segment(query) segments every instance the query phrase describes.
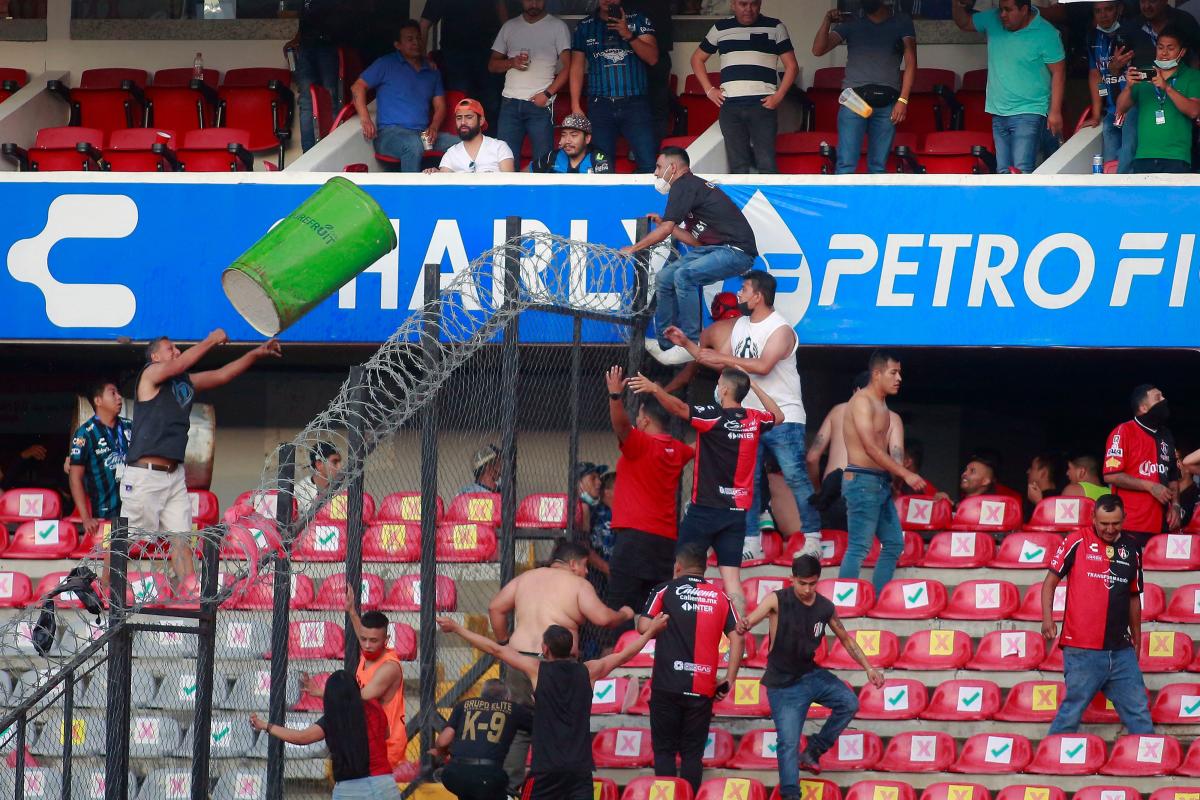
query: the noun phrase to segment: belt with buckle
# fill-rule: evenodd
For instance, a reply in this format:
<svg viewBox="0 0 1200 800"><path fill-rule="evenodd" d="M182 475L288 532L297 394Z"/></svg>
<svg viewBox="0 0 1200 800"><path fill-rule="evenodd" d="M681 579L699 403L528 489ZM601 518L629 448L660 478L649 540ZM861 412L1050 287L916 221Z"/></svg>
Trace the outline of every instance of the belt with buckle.
<svg viewBox="0 0 1200 800"><path fill-rule="evenodd" d="M168 466L150 462L134 462L125 466L129 467L140 468L158 472L172 473L178 465L174 464Z"/></svg>

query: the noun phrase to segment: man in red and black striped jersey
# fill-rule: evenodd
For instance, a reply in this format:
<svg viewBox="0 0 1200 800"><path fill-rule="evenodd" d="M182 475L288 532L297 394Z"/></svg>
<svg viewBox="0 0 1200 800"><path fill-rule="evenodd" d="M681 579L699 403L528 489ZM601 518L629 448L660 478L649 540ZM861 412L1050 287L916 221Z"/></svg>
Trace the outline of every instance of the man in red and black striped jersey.
<svg viewBox="0 0 1200 800"><path fill-rule="evenodd" d="M1123 499L1128 512L1126 534L1132 537L1140 550L1151 536L1179 527L1181 514L1172 483L1180 478L1173 436L1166 427L1169 416L1169 406L1161 390L1150 384L1142 384L1133 390L1130 401L1135 417L1121 424L1110 434L1103 466L1103 480Z"/></svg>
<svg viewBox="0 0 1200 800"><path fill-rule="evenodd" d="M1138 664L1138 647L1141 637L1141 596L1143 580L1140 551L1122 529L1125 518L1124 504L1119 496L1109 494L1096 501L1093 525L1068 535L1052 559L1046 580L1042 583L1043 635L1050 642L1058 633L1052 614L1054 592L1061 580L1068 579L1064 622L1060 644L1063 650L1066 695L1049 730L1049 734L1077 732L1083 712L1099 691L1111 701L1127 731L1132 734L1153 733L1143 677Z"/></svg>
<svg viewBox="0 0 1200 800"><path fill-rule="evenodd" d="M721 373L714 394L714 404L690 406L640 374L628 381L634 392L653 395L671 414L687 420L697 432L697 439L691 503L680 525L677 549L693 542L715 551L726 592L740 613L746 608L740 581L740 569L746 530L746 515L752 504L759 442L762 435L784 417L780 408L743 370L726 367ZM742 401L753 390L767 411L743 408Z"/></svg>
<svg viewBox="0 0 1200 800"><path fill-rule="evenodd" d="M674 579L653 590L638 623L638 631L645 631L659 613L666 613L672 621L657 639L649 705L655 775L683 777L698 792L702 777L702 762L711 720L714 699L723 699L736 679L743 651L743 638L737 631L738 616L728 597L719 585L704 580L708 550L697 544L687 544L675 556ZM728 663L724 681L718 684L717 673L721 658L720 646L723 637L728 637Z"/></svg>

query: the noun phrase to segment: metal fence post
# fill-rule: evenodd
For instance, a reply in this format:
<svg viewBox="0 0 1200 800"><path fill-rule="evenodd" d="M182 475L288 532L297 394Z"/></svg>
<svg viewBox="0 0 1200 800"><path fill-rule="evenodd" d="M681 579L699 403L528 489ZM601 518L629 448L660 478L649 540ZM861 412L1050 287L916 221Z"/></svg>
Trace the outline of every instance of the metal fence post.
<svg viewBox="0 0 1200 800"><path fill-rule="evenodd" d="M191 791L191 800L207 800L210 771L212 704L216 642L216 616L218 605L216 598L220 589L219 566L220 539L211 532L203 536L200 615L197 629L196 703L192 730L193 741Z"/></svg>
<svg viewBox="0 0 1200 800"><path fill-rule="evenodd" d="M364 485L363 470L367 456L361 425L365 400L365 388L366 372L360 365L350 369L350 382L352 387L351 406L348 416L353 420L348 427L348 473L354 476L347 486L346 512L347 518L347 550L345 566L346 585L355 591L356 606L361 605L362 566ZM348 613L344 617L345 642L344 668L352 674L357 670L359 658L359 644Z"/></svg>
<svg viewBox="0 0 1200 800"><path fill-rule="evenodd" d="M582 359L581 339L582 335L582 316L573 313L572 318L573 326L572 337L569 418L569 426L567 508L567 539L574 541L580 532L576 528L576 511L579 500L578 480L574 474L579 455L580 402Z"/></svg>
<svg viewBox="0 0 1200 800"><path fill-rule="evenodd" d="M501 492L501 530L499 539L500 585L505 585L515 575L515 522L517 470L517 383L519 375L519 315L515 314L506 322L501 350L501 457L502 461ZM521 219L515 216L506 218L506 241L510 243L504 255L504 295L506 304L517 302L519 297L521 260L519 245L512 242L521 235Z"/></svg>
<svg viewBox="0 0 1200 800"><path fill-rule="evenodd" d="M22 713L18 718L16 723L15 750L16 755L14 775L15 791L14 800L23 800L24 796L25 770L25 756L28 722L26 713ZM106 787L106 800L110 799Z"/></svg>
<svg viewBox="0 0 1200 800"><path fill-rule="evenodd" d="M283 554L276 553L272 559L273 599L269 709L268 720L274 724L284 724L286 709L286 689L288 665L289 605L291 588L289 554L296 534L292 531L295 466L295 445L288 443L280 446L279 485L276 506L276 519L283 541ZM271 736L268 741L268 752L266 800L283 800L284 742Z"/></svg>
<svg viewBox="0 0 1200 800"><path fill-rule="evenodd" d="M645 355L644 341L647 325L652 316L649 310L649 253L644 251L634 257L634 267L636 274L633 307L639 309L631 325L626 377L631 377L641 371ZM648 217L640 217L637 222L635 236L638 241L648 235L650 223ZM638 401L633 392L627 392L625 402L630 417L634 418Z"/></svg>
<svg viewBox="0 0 1200 800"><path fill-rule="evenodd" d="M132 651L132 633L126 625L127 609L127 577L130 536L127 519L120 518L116 529L110 534L111 568L109 602L109 627L119 626L120 630L110 642L108 661L105 800L128 800Z"/></svg>
<svg viewBox="0 0 1200 800"><path fill-rule="evenodd" d="M71 787L73 767L73 722L75 698L75 684L76 680L74 670L70 670L67 675L64 685L63 700L63 750L62 773L62 791L61 800L71 800L72 787ZM23 753L18 752L18 759L23 760Z"/></svg>
<svg viewBox="0 0 1200 800"><path fill-rule="evenodd" d="M420 715L419 735L422 741L421 772L426 772L432 765L432 759L428 752L431 740L437 689L437 631L434 619L436 612L436 531L438 472L437 436L439 395L435 394L428 399L421 420L421 457L420 472L421 494L421 546L419 639ZM424 266L424 305L421 347L424 369L431 374L440 363L441 309L435 304L440 294L441 264L431 263Z"/></svg>

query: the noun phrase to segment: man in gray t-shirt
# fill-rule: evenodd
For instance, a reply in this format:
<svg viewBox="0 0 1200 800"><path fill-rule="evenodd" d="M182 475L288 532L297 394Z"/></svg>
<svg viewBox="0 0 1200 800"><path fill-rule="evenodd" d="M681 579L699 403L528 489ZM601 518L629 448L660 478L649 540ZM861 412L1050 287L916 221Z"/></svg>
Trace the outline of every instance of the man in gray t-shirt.
<svg viewBox="0 0 1200 800"><path fill-rule="evenodd" d="M906 117L908 101L917 68L915 31L911 17L893 10L881 0L862 0L862 14L846 19L835 7L824 17L814 39L813 54L822 56L844 42L848 47L847 63L843 88L852 89L871 106L871 114L864 118L844 105L839 109L837 174L855 173L864 137L868 139L867 154L868 171L873 174L884 173L896 128Z"/></svg>

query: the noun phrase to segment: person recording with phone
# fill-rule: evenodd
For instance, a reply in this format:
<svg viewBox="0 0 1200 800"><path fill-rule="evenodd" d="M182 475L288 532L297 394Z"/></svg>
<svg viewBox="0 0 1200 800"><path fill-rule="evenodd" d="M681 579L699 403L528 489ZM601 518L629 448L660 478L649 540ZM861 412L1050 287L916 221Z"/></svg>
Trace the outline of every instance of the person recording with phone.
<svg viewBox="0 0 1200 800"><path fill-rule="evenodd" d="M1137 143L1137 107L1133 107L1122 117L1116 113L1117 99L1126 86L1125 72L1135 56L1133 45L1143 34L1125 23L1122 18L1123 4L1118 0L1102 0L1092 4L1093 28L1087 33L1087 44L1091 101L1091 112L1082 125L1086 127L1101 126L1102 156L1105 162L1118 161L1117 173L1129 173Z"/></svg>
<svg viewBox="0 0 1200 800"><path fill-rule="evenodd" d="M1139 108L1138 119L1137 145L1130 171L1134 173L1187 173L1192 171L1192 143L1194 122L1200 115L1200 72L1187 66L1183 62L1187 55L1182 33L1168 26L1158 33L1154 66L1148 69L1131 66L1125 72L1127 84L1119 96L1116 112L1122 114L1135 107Z"/></svg>

